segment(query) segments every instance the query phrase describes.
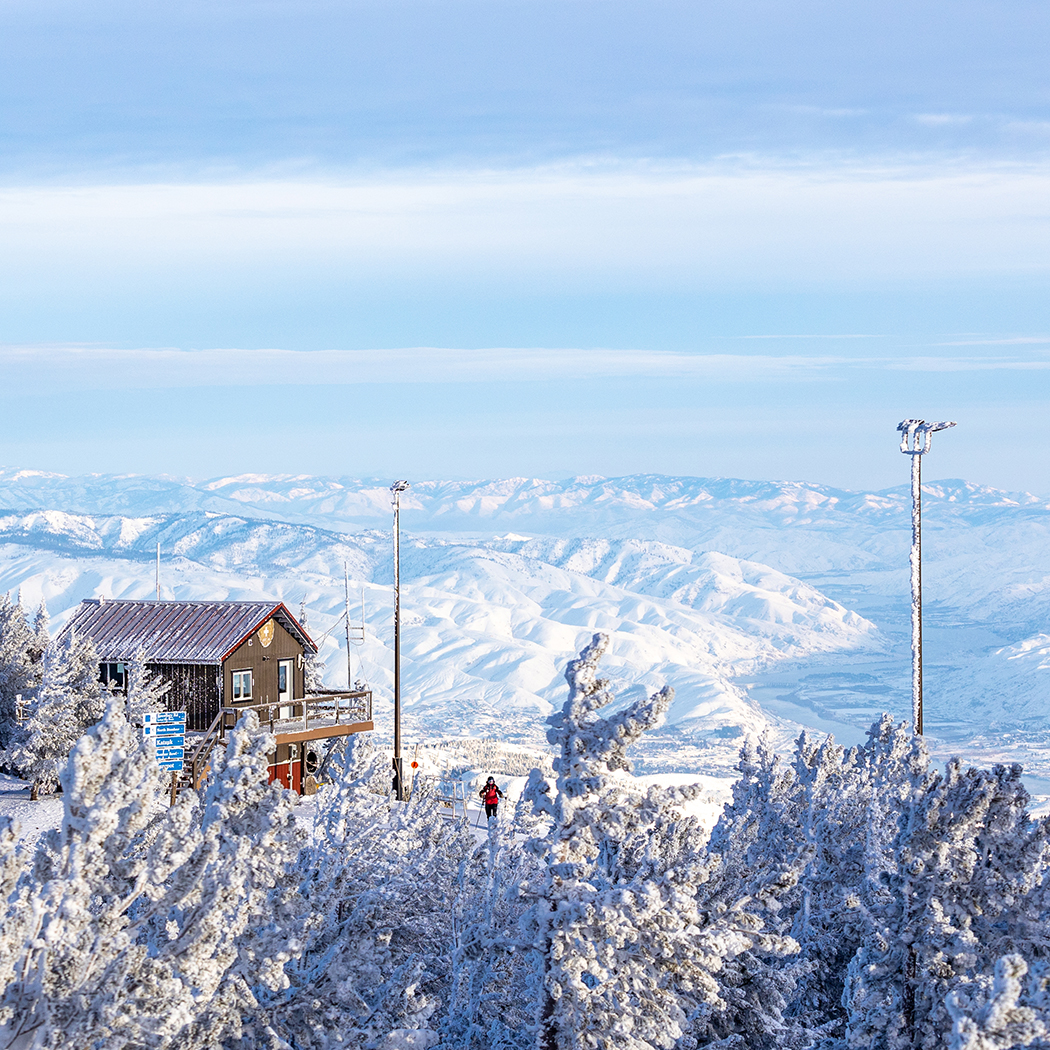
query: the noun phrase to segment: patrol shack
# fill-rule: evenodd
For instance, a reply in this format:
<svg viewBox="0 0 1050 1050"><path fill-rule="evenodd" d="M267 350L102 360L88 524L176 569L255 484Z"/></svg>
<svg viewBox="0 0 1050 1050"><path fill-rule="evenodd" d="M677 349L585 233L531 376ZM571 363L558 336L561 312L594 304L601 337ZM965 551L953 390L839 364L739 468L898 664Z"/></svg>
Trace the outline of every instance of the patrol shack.
<svg viewBox="0 0 1050 1050"><path fill-rule="evenodd" d="M168 710L186 712L186 766L183 779L197 788L205 775L211 748L222 743L245 710L255 710L260 720L276 737L276 749L270 756L269 777L300 793L322 766L327 753L339 737L374 729L370 690L309 692L305 688L305 663L318 647L282 602L188 601L136 601L99 598L84 600L62 633L93 640L100 663L100 680L118 690L126 690L130 662L141 659L153 676L169 684L166 700Z"/></svg>

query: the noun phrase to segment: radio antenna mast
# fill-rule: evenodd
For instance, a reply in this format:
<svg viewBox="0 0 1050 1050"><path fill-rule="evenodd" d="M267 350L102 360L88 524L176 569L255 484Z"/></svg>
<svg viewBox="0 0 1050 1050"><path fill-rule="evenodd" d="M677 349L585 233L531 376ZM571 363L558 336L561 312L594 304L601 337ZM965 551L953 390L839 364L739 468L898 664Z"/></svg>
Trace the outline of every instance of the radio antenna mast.
<svg viewBox="0 0 1050 1050"><path fill-rule="evenodd" d="M354 674L350 666L350 568L343 561L342 566L342 580L345 596L345 607L342 613L346 629L346 690L354 689Z"/></svg>

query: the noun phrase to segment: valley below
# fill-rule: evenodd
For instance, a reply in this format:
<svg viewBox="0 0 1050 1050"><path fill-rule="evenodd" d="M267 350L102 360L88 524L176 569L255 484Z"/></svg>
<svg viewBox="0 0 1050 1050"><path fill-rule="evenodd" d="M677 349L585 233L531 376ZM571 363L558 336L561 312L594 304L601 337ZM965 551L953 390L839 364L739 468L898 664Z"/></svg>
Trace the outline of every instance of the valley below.
<svg viewBox="0 0 1050 1050"><path fill-rule="evenodd" d="M693 772L729 780L743 738L766 733L784 751L803 729L855 745L884 710L900 721L910 717L908 554L911 507L906 487L866 494L809 484L635 475L630 477L414 483L403 498L401 559L404 728L406 745L460 737L486 737L543 749L546 716L564 701L564 665L598 629L613 638L605 668L621 703L671 683L677 693L665 726L635 748L638 774ZM0 590L18 593L29 610L45 602L56 630L84 597L154 598L158 542L162 599L282 599L320 644L328 685L364 680L375 691L380 734L390 734L393 582L389 495L385 482L365 479L253 475L204 481L136 476L67 476L0 470ZM1050 801L1050 503L1033 495L1000 492L956 480L924 485L924 640L927 743L938 760L957 753L974 763L1021 762L1037 805ZM345 579L349 581L351 642L347 648Z"/></svg>

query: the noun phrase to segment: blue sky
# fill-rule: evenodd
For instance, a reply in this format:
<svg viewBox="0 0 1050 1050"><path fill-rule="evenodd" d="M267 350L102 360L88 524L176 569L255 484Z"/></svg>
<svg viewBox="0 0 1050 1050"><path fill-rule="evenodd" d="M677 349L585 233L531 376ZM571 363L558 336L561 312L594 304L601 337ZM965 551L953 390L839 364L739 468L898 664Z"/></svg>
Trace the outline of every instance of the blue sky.
<svg viewBox="0 0 1050 1050"><path fill-rule="evenodd" d="M133 3L0 0L0 432L0 463L67 472L144 471L204 476L252 470L430 477L649 472L803 478L858 488L905 480L893 428L906 415L959 419L928 463L928 472L1050 494L1050 451L1045 436L1050 394L1050 6L1033 3L622 3L615 0Z"/></svg>

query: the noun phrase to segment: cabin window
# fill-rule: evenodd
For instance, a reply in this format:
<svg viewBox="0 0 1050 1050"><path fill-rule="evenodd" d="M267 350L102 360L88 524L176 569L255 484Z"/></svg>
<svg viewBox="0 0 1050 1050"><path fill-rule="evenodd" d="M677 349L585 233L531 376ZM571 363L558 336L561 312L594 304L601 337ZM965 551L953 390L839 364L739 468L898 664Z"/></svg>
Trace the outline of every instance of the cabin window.
<svg viewBox="0 0 1050 1050"><path fill-rule="evenodd" d="M102 684L117 689L125 689L126 677L125 664L122 662L105 662L100 664L100 673L99 677Z"/></svg>
<svg viewBox="0 0 1050 1050"><path fill-rule="evenodd" d="M232 671L232 697L234 701L243 700L250 700L252 696L252 670Z"/></svg>

